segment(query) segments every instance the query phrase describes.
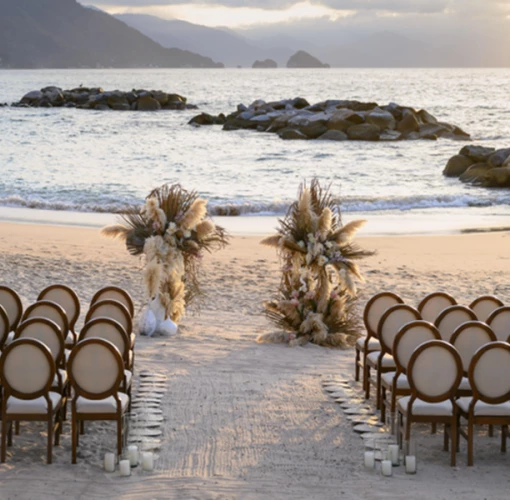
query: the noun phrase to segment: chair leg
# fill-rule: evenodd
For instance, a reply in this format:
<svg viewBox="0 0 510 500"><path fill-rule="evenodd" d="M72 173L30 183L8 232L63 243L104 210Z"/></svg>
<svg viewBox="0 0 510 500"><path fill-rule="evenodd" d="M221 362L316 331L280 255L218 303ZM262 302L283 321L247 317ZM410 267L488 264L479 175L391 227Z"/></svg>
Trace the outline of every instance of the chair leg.
<svg viewBox="0 0 510 500"><path fill-rule="evenodd" d="M365 399L368 400L370 399L370 366L368 366L365 358L364 373L364 377L363 381L365 390Z"/></svg>
<svg viewBox="0 0 510 500"><path fill-rule="evenodd" d="M506 453L506 439L508 430L508 426L507 425L503 425L501 429L501 451L502 453Z"/></svg>
<svg viewBox="0 0 510 500"><path fill-rule="evenodd" d="M472 466L473 464L473 440L474 428L473 419L471 415L468 418L468 466Z"/></svg>
<svg viewBox="0 0 510 500"><path fill-rule="evenodd" d="M380 421L385 424L386 418L386 389L385 387L381 387L381 410Z"/></svg>
<svg viewBox="0 0 510 500"><path fill-rule="evenodd" d="M447 425L446 423L444 426L444 436L443 451L449 451L449 439Z"/></svg>
<svg viewBox="0 0 510 500"><path fill-rule="evenodd" d="M12 438L13 434L13 429L14 423L11 421L9 421L8 431L7 438L8 439L7 444L10 448L12 446L13 440Z"/></svg>
<svg viewBox="0 0 510 500"><path fill-rule="evenodd" d="M72 430L71 428L72 436L72 464L76 464L77 462L77 439L78 429L75 412L73 411L72 410L71 424Z"/></svg>
<svg viewBox="0 0 510 500"><path fill-rule="evenodd" d="M458 454L460 451L460 415L457 415L456 426L456 450Z"/></svg>
<svg viewBox="0 0 510 500"><path fill-rule="evenodd" d="M376 407L379 411L381 408L381 395L382 377L382 373L380 369L378 369L377 372L376 396Z"/></svg>
<svg viewBox="0 0 510 500"><path fill-rule="evenodd" d="M20 434L20 423L21 422L17 421L15 423L15 434L18 435Z"/></svg>
<svg viewBox="0 0 510 500"><path fill-rule="evenodd" d="M81 420L80 423L80 434L83 435L85 431L84 420Z"/></svg>
<svg viewBox="0 0 510 500"><path fill-rule="evenodd" d="M492 424L490 424L489 427L488 433L489 437L494 437L494 429Z"/></svg>
<svg viewBox="0 0 510 500"><path fill-rule="evenodd" d="M122 415L117 418L117 452L119 457L121 456L122 452L122 434L123 430L122 425Z"/></svg>
<svg viewBox="0 0 510 500"><path fill-rule="evenodd" d="M7 431L7 425L6 418L2 418L2 428L1 449L1 463L5 463L6 459L6 451Z"/></svg>
<svg viewBox="0 0 510 500"><path fill-rule="evenodd" d="M356 349L355 362L355 381L359 381L360 375L360 368L359 364L360 360L360 352L356 346L355 351Z"/></svg>
<svg viewBox="0 0 510 500"><path fill-rule="evenodd" d="M437 425L436 423L432 423L431 428L431 434L436 434L437 430Z"/></svg>
<svg viewBox="0 0 510 500"><path fill-rule="evenodd" d="M455 414L450 427L451 441L451 465L453 468L456 464L457 441L457 420Z"/></svg>
<svg viewBox="0 0 510 500"><path fill-rule="evenodd" d="M52 455L53 435L53 431L54 427L53 420L53 416L51 412L48 417L47 426L47 463L50 464L52 463Z"/></svg>

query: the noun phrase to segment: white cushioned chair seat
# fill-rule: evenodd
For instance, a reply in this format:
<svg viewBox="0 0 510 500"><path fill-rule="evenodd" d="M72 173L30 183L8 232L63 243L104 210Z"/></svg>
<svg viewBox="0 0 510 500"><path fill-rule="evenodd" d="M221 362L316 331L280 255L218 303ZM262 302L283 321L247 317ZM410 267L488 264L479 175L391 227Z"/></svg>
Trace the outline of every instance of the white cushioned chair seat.
<svg viewBox="0 0 510 500"><path fill-rule="evenodd" d="M372 336L369 340L368 347L368 351L370 352L375 351L379 351L381 348L380 343L378 339ZM364 352L364 348L366 339L366 337L361 337L357 339L356 344L357 348L363 352Z"/></svg>
<svg viewBox="0 0 510 500"><path fill-rule="evenodd" d="M130 337L131 343L131 348L133 348L135 344L136 340L136 336L135 333L131 333Z"/></svg>
<svg viewBox="0 0 510 500"><path fill-rule="evenodd" d="M408 390L410 389L410 387L407 376L404 374L400 374L397 380L397 389L401 389ZM393 382L396 372L388 372L383 374L382 375L382 380L387 384L391 386Z"/></svg>
<svg viewBox="0 0 510 500"><path fill-rule="evenodd" d="M44 414L48 412L48 407L46 399L42 396L38 398L30 400L23 400L10 396L7 401L7 414ZM62 396L55 392L49 392L49 396L54 409L61 400Z"/></svg>
<svg viewBox="0 0 510 500"><path fill-rule="evenodd" d="M453 412L452 404L450 400L437 403L431 403L423 401L419 399L415 399L412 406L412 415L433 416L451 416ZM409 403L411 396L406 396L398 399L398 407L406 413L408 408Z"/></svg>
<svg viewBox="0 0 510 500"><path fill-rule="evenodd" d="M117 409L117 405L113 396L100 400L91 400L80 396L77 398L76 405L76 409L78 413L116 413ZM122 412L127 408L129 402L129 398L126 394L119 392L118 396L121 402Z"/></svg>
<svg viewBox="0 0 510 500"><path fill-rule="evenodd" d="M475 416L510 416L510 402L507 402L499 404L489 404L478 400L475 404L474 412ZM469 410L469 406L473 398L468 397L464 397L460 398L456 401L458 407L462 409L466 414Z"/></svg>
<svg viewBox="0 0 510 500"><path fill-rule="evenodd" d="M467 377L463 377L459 385L459 390L471 390L471 386L470 385L469 380Z"/></svg>
<svg viewBox="0 0 510 500"><path fill-rule="evenodd" d="M133 376L131 371L127 370L124 370L124 375L126 380L127 386L128 387L131 385L132 379Z"/></svg>
<svg viewBox="0 0 510 500"><path fill-rule="evenodd" d="M73 334L73 332L69 331L67 336L65 340L65 345L68 346L73 346L75 343L75 338Z"/></svg>
<svg viewBox="0 0 510 500"><path fill-rule="evenodd" d="M396 367L395 362L393 357L387 354L383 356L382 363L382 367L385 368L394 368ZM377 360L380 354L377 350L376 352L369 353L367 357L367 358L371 360L374 364L377 364Z"/></svg>
<svg viewBox="0 0 510 500"><path fill-rule="evenodd" d="M64 385L65 385L68 379L67 371L62 369L60 369L58 370L61 376L63 386ZM56 373L53 382L53 386L57 386L58 384L58 377Z"/></svg>

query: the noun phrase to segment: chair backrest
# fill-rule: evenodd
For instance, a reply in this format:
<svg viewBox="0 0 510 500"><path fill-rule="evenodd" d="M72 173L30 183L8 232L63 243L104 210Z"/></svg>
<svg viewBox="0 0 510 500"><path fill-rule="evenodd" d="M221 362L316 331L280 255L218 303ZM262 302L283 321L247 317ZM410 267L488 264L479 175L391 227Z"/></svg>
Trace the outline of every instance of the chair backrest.
<svg viewBox="0 0 510 500"><path fill-rule="evenodd" d="M424 320L433 323L444 309L457 304L456 300L449 294L442 292L432 292L421 300L417 308Z"/></svg>
<svg viewBox="0 0 510 500"><path fill-rule="evenodd" d="M486 322L491 313L498 308L504 306L504 303L497 297L489 295L485 295L477 298L468 306L474 311L479 321Z"/></svg>
<svg viewBox="0 0 510 500"><path fill-rule="evenodd" d="M410 358L418 346L425 342L432 340L440 340L441 338L438 330L432 323L422 320L418 320L407 324L402 327L395 338L393 346L393 355L399 372L406 374Z"/></svg>
<svg viewBox="0 0 510 500"><path fill-rule="evenodd" d="M109 341L98 338L88 338L77 343L71 352L68 362L68 374L76 396L82 396L88 399L102 399L117 394L124 375L124 364L119 350Z"/></svg>
<svg viewBox="0 0 510 500"><path fill-rule="evenodd" d="M400 329L406 324L421 319L420 313L413 307L405 304L398 304L391 307L384 312L379 322L378 329L378 337L381 343L381 352L392 354L394 341Z"/></svg>
<svg viewBox="0 0 510 500"><path fill-rule="evenodd" d="M70 329L73 330L80 314L80 303L77 294L68 286L61 284L54 284L41 291L38 297L37 301L48 300L57 303L64 309L67 317Z"/></svg>
<svg viewBox="0 0 510 500"><path fill-rule="evenodd" d="M10 324L10 331L15 329L19 322L21 318L23 312L23 308L21 300L18 294L12 289L6 286L0 286L0 303L4 308L8 316Z"/></svg>
<svg viewBox="0 0 510 500"><path fill-rule="evenodd" d="M473 357L479 348L489 343L497 341L497 339L491 328L486 324L480 321L470 321L462 324L456 329L449 342L457 349L462 360L464 376L467 376L470 364Z"/></svg>
<svg viewBox="0 0 510 500"><path fill-rule="evenodd" d="M107 299L96 302L92 305L87 313L85 320L85 324L87 323L92 319L100 317L105 317L113 319L119 322L123 327L129 336L132 332L132 318L127 308L121 303L112 299Z"/></svg>
<svg viewBox="0 0 510 500"><path fill-rule="evenodd" d="M132 318L134 315L134 304L130 294L125 290L119 287L113 286L108 286L101 289L95 293L91 301L90 306L101 300L110 299L115 300L121 303L126 306Z"/></svg>
<svg viewBox="0 0 510 500"><path fill-rule="evenodd" d="M364 312L364 322L367 332L367 336L372 336L377 337L377 330L379 322L384 312L392 306L403 303L403 300L399 296L392 292L381 292L370 298L365 307Z"/></svg>
<svg viewBox="0 0 510 500"><path fill-rule="evenodd" d="M34 339L23 338L14 341L5 348L0 359L0 378L3 386L6 392L6 396L12 395L17 398L24 399L34 399L48 393L52 384L56 370L55 363L48 347L38 340Z"/></svg>
<svg viewBox="0 0 510 500"><path fill-rule="evenodd" d="M493 311L489 317L486 322L491 328L495 334L498 340L502 341L506 341L508 336L510 332L510 306L503 306Z"/></svg>
<svg viewBox="0 0 510 500"><path fill-rule="evenodd" d="M476 321L477 319L475 314L472 310L465 306L459 305L455 305L447 308L442 311L437 318L434 324L439 330L442 339L449 342L455 330L463 323L469 321Z"/></svg>
<svg viewBox="0 0 510 500"><path fill-rule="evenodd" d="M490 404L497 404L505 402L510 399L510 344L503 342L497 341L482 347L477 351L472 360L469 370L469 378L471 386L473 390L473 399L479 399Z"/></svg>
<svg viewBox="0 0 510 500"><path fill-rule="evenodd" d="M109 341L114 345L115 345L121 354L125 363L129 360L130 340L126 332L120 323L114 319L103 317L97 317L86 323L80 333L79 341L89 338L101 338Z"/></svg>
<svg viewBox="0 0 510 500"><path fill-rule="evenodd" d="M0 307L0 351L2 350L5 342L10 331L10 323L9 318L5 309L1 304Z"/></svg>
<svg viewBox="0 0 510 500"><path fill-rule="evenodd" d="M58 325L53 321L47 318L39 317L32 317L21 322L16 330L14 339L23 338L31 338L39 340L49 348L52 354L54 360L57 366L60 366L64 353L65 345L63 335Z"/></svg>
<svg viewBox="0 0 510 500"><path fill-rule="evenodd" d="M61 330L64 341L67 336L69 328L69 325L65 311L59 304L48 300L42 300L30 305L25 311L22 318L23 321L33 317L40 317L47 318L55 322Z"/></svg>
<svg viewBox="0 0 510 500"><path fill-rule="evenodd" d="M424 343L417 347L410 359L407 374L411 390L412 400L416 397L427 402L440 402L449 399L453 399L457 390L462 377L462 362L459 354L451 344L442 340L433 340Z"/></svg>

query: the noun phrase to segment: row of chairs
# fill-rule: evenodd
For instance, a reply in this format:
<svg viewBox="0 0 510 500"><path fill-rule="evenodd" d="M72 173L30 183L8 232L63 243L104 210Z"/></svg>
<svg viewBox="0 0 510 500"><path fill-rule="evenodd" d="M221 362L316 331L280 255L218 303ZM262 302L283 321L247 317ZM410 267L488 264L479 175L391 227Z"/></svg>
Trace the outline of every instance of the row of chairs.
<svg viewBox="0 0 510 500"><path fill-rule="evenodd" d="M108 287L95 294L85 320L84 326L78 335L74 329L79 312L79 303L71 289L62 285L53 285L40 294L40 300L19 314L19 304L11 290L0 297L0 302L6 295L12 300L3 302L3 311L11 327L11 316L20 320L10 340L4 337L3 350L0 360L0 379L4 392L2 400L2 437L1 462L6 460L6 444L12 445L13 424L18 434L20 420L42 420L48 422L48 463L52 462L52 438L58 446L63 421L66 417L67 400L71 397L72 425L72 462L76 463L77 447L79 443L79 434L84 432L84 420L117 420L117 444L119 456L122 450L123 427L122 422L123 415L129 407L134 364L132 324L132 301L128 293L118 287ZM52 299L57 299L62 305L47 299L47 290Z"/></svg>

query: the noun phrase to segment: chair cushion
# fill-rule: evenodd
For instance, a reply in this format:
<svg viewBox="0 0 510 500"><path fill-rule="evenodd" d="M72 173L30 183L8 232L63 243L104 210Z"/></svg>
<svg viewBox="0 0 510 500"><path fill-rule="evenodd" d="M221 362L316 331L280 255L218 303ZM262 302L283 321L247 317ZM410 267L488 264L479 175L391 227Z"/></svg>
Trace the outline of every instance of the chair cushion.
<svg viewBox="0 0 510 500"><path fill-rule="evenodd" d="M131 343L131 349L133 349L134 345L135 347L136 337L135 333L131 333L130 337Z"/></svg>
<svg viewBox="0 0 510 500"><path fill-rule="evenodd" d="M113 396L100 400L92 400L79 396L76 402L76 409L78 413L116 413L117 409L117 405ZM126 394L119 392L118 396L121 402L122 413L126 410L129 402L129 398Z"/></svg>
<svg viewBox="0 0 510 500"><path fill-rule="evenodd" d="M61 376L63 386L64 385L65 385L68 379L67 371L63 369L58 369L59 372ZM55 388L58 384L59 383L57 374L56 373L52 384Z"/></svg>
<svg viewBox="0 0 510 500"><path fill-rule="evenodd" d="M73 332L69 331L67 336L65 340L65 345L68 346L73 346L75 343L75 338L73 334Z"/></svg>
<svg viewBox="0 0 510 500"><path fill-rule="evenodd" d="M403 374L400 374L397 380L397 389L401 389L408 390L410 389L410 387L407 376ZM382 380L387 384L391 386L392 383L396 372L388 372L382 374Z"/></svg>
<svg viewBox="0 0 510 500"><path fill-rule="evenodd" d="M10 396L7 401L7 414L46 414L48 411L48 407L46 399L42 396L38 398L30 400L23 400ZM55 392L49 392L49 397L52 403L53 408L54 410L61 401L62 396Z"/></svg>
<svg viewBox="0 0 510 500"><path fill-rule="evenodd" d="M395 362L393 357L387 354L385 354L382 360L382 367L385 368L394 368L396 367ZM378 351L376 351L369 354L368 353L367 359L368 359L375 365L377 365L377 360L380 354Z"/></svg>
<svg viewBox="0 0 510 500"><path fill-rule="evenodd" d="M507 402L499 404L490 404L480 401L476 401L474 409L474 416L510 416L510 402ZM462 409L464 412L468 413L470 404L473 398L468 397L464 397L460 398L456 401L458 407Z"/></svg>
<svg viewBox="0 0 510 500"><path fill-rule="evenodd" d="M449 416L453 415L453 409L451 401L449 400L437 403L431 403L423 401L419 399L415 399L412 406L412 415L431 416ZM410 396L406 396L398 399L398 407L403 413L407 414L408 407L410 399Z"/></svg>
<svg viewBox="0 0 510 500"><path fill-rule="evenodd" d="M377 351L381 349L380 343L378 339L374 337L370 337L368 344L368 352ZM366 338L365 336L357 339L356 344L357 349L361 351L362 352L364 352L365 342L366 342Z"/></svg>
<svg viewBox="0 0 510 500"><path fill-rule="evenodd" d="M132 382L132 376L133 378L132 372L128 370L124 370L124 374L126 381L127 388L128 387L130 387Z"/></svg>
<svg viewBox="0 0 510 500"><path fill-rule="evenodd" d="M471 386L470 385L469 380L467 377L463 377L459 385L459 390L471 390Z"/></svg>

